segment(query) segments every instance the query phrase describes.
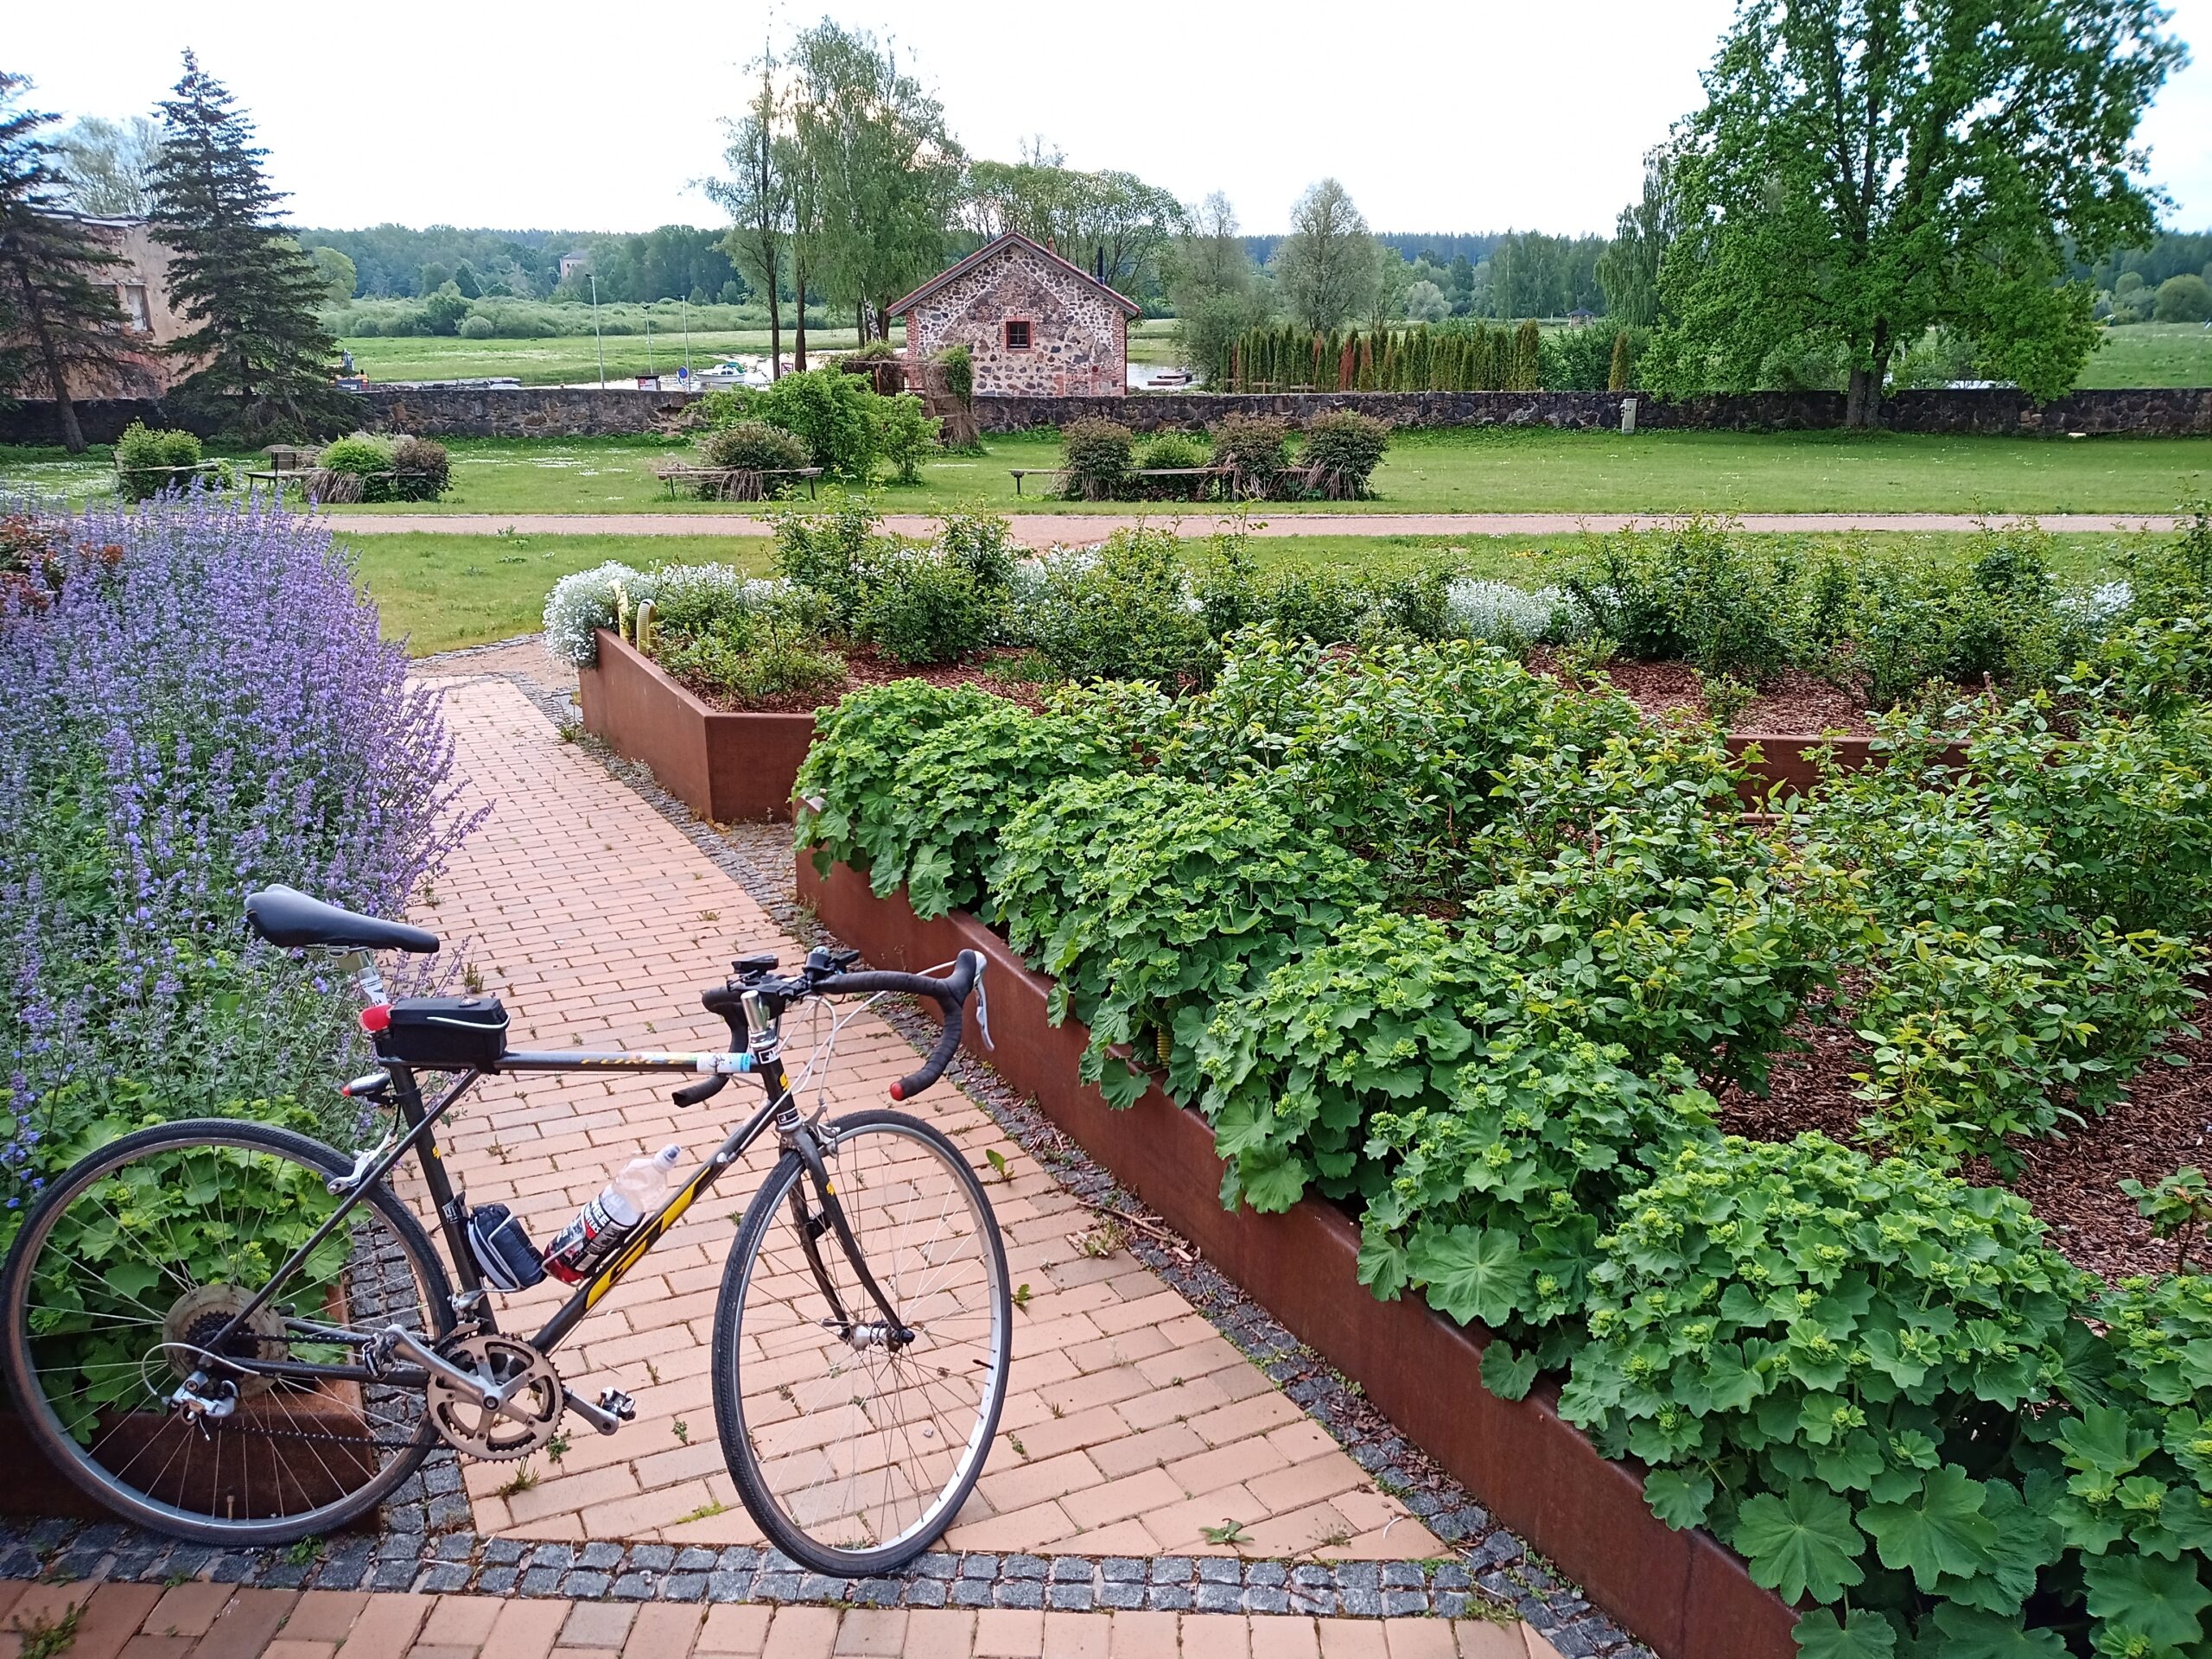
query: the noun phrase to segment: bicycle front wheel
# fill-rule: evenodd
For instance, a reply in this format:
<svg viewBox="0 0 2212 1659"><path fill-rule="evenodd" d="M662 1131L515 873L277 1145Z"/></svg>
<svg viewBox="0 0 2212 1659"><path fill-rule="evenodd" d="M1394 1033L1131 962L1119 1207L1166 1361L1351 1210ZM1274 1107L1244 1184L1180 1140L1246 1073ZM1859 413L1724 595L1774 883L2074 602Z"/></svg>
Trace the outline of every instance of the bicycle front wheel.
<svg viewBox="0 0 2212 1659"><path fill-rule="evenodd" d="M741 1498L769 1539L794 1560L823 1574L862 1578L898 1569L939 1538L976 1486L1007 1394L1012 1308L1001 1235L980 1181L956 1147L937 1129L903 1114L871 1110L828 1124L823 1165L855 1247L845 1247L800 1156L787 1152L748 1208L727 1268L715 1321L713 1363L717 1427ZM862 1266L891 1313L868 1292Z"/></svg>
<svg viewBox="0 0 2212 1659"><path fill-rule="evenodd" d="M417 1466L434 1440L422 1385L373 1375L362 1362L369 1339L395 1324L429 1342L452 1330L449 1282L419 1224L381 1184L372 1188L289 1279L271 1284L278 1268L340 1207L326 1184L352 1164L322 1143L280 1128L224 1119L161 1125L118 1138L57 1178L26 1219L0 1281L0 1360L25 1424L41 1448L74 1484L130 1521L197 1541L227 1546L279 1543L330 1530L373 1507ZM182 1387L214 1408L188 1413L175 1400Z"/></svg>

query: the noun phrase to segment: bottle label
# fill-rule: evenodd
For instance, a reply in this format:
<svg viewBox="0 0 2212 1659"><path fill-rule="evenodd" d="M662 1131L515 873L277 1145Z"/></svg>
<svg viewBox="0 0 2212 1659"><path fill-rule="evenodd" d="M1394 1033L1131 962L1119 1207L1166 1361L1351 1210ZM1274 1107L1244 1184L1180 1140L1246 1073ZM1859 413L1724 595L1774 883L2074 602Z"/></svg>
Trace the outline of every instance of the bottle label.
<svg viewBox="0 0 2212 1659"><path fill-rule="evenodd" d="M632 1229L616 1221L595 1198L549 1243L543 1262L549 1272L565 1283L576 1283L588 1276L622 1241Z"/></svg>

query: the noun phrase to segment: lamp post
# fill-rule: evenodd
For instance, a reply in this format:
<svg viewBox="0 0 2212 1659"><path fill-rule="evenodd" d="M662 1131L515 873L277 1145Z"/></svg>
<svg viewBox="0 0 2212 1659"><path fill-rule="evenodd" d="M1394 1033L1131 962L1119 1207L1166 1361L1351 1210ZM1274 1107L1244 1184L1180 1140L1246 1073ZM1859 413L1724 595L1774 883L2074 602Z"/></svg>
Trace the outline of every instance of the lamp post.
<svg viewBox="0 0 2212 1659"><path fill-rule="evenodd" d="M604 390L606 384L603 342L599 320L595 272L590 274L590 282L595 343L597 352L600 388Z"/></svg>

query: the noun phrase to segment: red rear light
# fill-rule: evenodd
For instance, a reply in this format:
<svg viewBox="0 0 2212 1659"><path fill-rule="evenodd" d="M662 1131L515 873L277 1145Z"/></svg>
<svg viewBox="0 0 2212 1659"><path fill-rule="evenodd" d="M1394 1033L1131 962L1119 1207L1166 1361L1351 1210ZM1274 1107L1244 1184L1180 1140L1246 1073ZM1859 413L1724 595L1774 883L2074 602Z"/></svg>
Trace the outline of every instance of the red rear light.
<svg viewBox="0 0 2212 1659"><path fill-rule="evenodd" d="M359 1024L364 1031L372 1033L379 1033L388 1029L391 1024L391 1009L389 1004L375 1004L364 1008L359 1016Z"/></svg>

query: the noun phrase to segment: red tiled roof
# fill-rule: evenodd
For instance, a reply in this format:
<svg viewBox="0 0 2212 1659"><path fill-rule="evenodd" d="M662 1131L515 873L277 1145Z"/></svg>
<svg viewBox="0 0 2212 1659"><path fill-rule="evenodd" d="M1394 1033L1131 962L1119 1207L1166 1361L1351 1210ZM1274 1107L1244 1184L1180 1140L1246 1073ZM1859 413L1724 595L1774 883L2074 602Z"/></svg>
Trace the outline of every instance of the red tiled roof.
<svg viewBox="0 0 2212 1659"><path fill-rule="evenodd" d="M1133 317L1141 315L1142 308L1113 289L1098 282L1091 274L1019 232L1006 232L888 307L889 315L902 315L946 284L976 268L1014 244L1027 248L1105 294Z"/></svg>

